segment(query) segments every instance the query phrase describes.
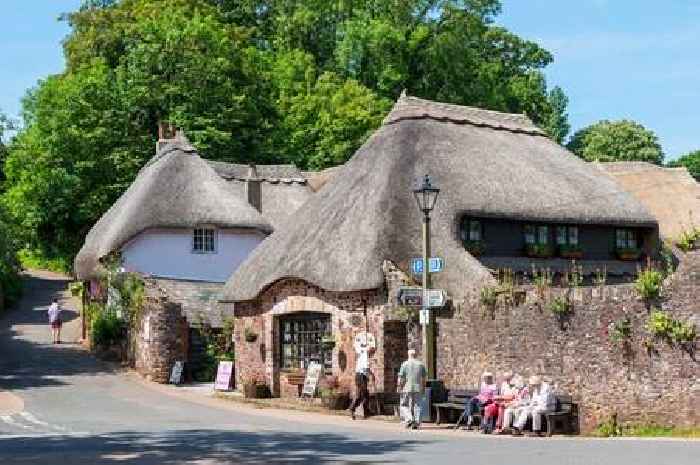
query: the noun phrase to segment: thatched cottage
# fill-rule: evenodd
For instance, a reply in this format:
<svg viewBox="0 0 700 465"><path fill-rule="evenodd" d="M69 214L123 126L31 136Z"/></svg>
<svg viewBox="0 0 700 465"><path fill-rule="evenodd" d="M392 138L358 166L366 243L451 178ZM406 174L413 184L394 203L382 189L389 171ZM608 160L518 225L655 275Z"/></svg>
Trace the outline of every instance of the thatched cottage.
<svg viewBox="0 0 700 465"><path fill-rule="evenodd" d="M296 167L289 165L243 165L203 160L183 134L168 125L161 125L157 154L145 165L129 188L92 228L75 260L74 270L78 279L95 282L102 266L101 261L112 254L119 254L124 269L140 273L155 280L173 302L182 304L184 314L192 325L203 318L214 327L221 326L221 314L217 303L223 284L252 251L277 227L313 194L305 177Z"/></svg>
<svg viewBox="0 0 700 465"><path fill-rule="evenodd" d="M377 351L371 362L377 391L395 392L395 376L407 346L414 344L403 310L396 308L396 290L399 285L414 283L409 268L410 259L421 256L421 215L411 193L417 179L428 173L441 191L432 215L432 255L444 258L445 270L433 276L433 287L445 289L452 303L439 317L439 334L455 324L451 318L481 286L494 282L493 270L506 267L517 272L530 272L532 265L558 270L568 269L574 256L587 276L603 269L617 279L633 275L640 260L656 254L659 224L649 211L612 179L552 141L525 116L440 103L402 96L379 128L346 165L338 169L324 187L304 204L304 220L287 224L267 238L234 273L224 288L224 300L235 313L236 373L239 384L250 379L265 379L275 396L297 396L300 374L311 361L319 361L345 385L351 385L354 369L353 337L366 330L376 338ZM437 352L466 360L458 344L442 342ZM450 380L450 368L438 359L438 377ZM335 338L334 348L320 343L327 336Z"/></svg>
<svg viewBox="0 0 700 465"><path fill-rule="evenodd" d="M695 227L700 227L700 184L693 178L685 167L668 168L645 162L612 162L610 163L596 163L598 167L610 175L627 191L641 202L658 219L661 237L670 240L677 240L682 233L690 230Z"/></svg>

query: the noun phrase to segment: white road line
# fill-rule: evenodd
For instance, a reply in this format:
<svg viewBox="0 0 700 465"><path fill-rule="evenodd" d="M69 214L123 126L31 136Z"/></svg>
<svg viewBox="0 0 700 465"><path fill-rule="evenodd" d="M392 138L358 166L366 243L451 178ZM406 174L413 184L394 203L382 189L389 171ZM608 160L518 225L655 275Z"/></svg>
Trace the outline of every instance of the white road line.
<svg viewBox="0 0 700 465"><path fill-rule="evenodd" d="M0 420L11 426L24 428L27 429L32 429L32 426L26 425L18 422L13 419L11 415L2 415L4 416L0 416Z"/></svg>
<svg viewBox="0 0 700 465"><path fill-rule="evenodd" d="M66 428L56 425L52 425L44 421L38 419L29 412L24 411L19 413L25 420L29 422L43 427L52 429L60 431L66 431Z"/></svg>

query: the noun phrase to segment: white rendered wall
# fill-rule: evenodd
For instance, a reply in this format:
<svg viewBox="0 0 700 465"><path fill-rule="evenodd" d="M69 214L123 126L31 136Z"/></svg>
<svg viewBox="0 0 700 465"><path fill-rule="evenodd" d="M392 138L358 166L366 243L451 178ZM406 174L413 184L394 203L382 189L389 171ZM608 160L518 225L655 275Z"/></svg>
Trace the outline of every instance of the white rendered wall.
<svg viewBox="0 0 700 465"><path fill-rule="evenodd" d="M124 267L130 271L136 271L158 277L216 282L225 282L251 252L265 237L260 233L220 229L216 231L216 253L192 253L192 229L168 229L166 230L148 230L135 237L121 249Z"/></svg>

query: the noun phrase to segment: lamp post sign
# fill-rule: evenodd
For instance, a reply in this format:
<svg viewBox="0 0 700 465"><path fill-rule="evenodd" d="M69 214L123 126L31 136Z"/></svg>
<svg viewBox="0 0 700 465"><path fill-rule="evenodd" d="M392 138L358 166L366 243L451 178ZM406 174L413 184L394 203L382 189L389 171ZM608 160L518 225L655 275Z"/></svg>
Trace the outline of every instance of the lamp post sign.
<svg viewBox="0 0 700 465"><path fill-rule="evenodd" d="M433 257L429 259L429 272L434 273L441 272L444 268L444 260L439 257ZM413 274L419 275L423 273L424 263L423 258L412 258L410 267Z"/></svg>
<svg viewBox="0 0 700 465"><path fill-rule="evenodd" d="M444 307L446 300L446 292L441 289L427 289L424 291L422 287L409 287L405 286L399 288L397 297L401 305L415 307L422 307L424 300L427 308L440 308Z"/></svg>

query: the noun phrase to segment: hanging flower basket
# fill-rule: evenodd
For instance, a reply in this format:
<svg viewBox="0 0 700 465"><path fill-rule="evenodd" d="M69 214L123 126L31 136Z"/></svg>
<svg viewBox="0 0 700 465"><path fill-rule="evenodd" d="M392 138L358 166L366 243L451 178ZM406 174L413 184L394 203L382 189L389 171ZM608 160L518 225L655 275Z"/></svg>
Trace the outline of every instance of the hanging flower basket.
<svg viewBox="0 0 700 465"><path fill-rule="evenodd" d="M616 250L616 252L619 259L625 261L636 261L640 258L642 253L640 249L632 248L620 248Z"/></svg>
<svg viewBox="0 0 700 465"><path fill-rule="evenodd" d="M251 343L256 341L258 336L256 332L249 328L246 328L244 332L244 337L245 341Z"/></svg>

